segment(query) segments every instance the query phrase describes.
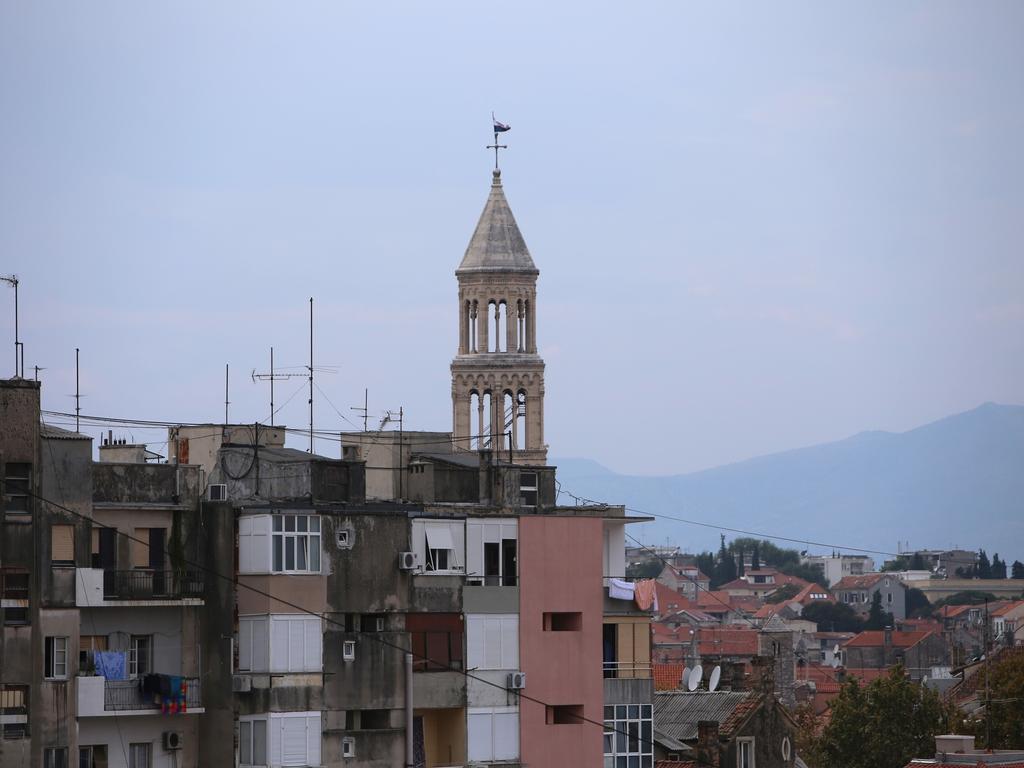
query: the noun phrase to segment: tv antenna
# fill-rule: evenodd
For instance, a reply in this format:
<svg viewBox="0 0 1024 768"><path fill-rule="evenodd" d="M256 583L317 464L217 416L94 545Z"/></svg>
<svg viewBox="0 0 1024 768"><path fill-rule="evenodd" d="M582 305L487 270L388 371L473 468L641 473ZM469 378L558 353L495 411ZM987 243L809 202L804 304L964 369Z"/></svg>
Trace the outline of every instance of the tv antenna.
<svg viewBox="0 0 1024 768"><path fill-rule="evenodd" d="M257 373L254 368L251 375L254 383L258 381L269 381L270 385L270 425L274 427L274 380L285 380L293 378L303 377L307 374L301 373L279 373L275 372L274 363L274 348L270 347L270 369L269 373Z"/></svg>
<svg viewBox="0 0 1024 768"><path fill-rule="evenodd" d="M351 410L361 413L363 418L364 426L364 432L368 431L368 388L364 388L364 405L361 407L350 407Z"/></svg>
<svg viewBox="0 0 1024 768"><path fill-rule="evenodd" d="M80 397L81 399L79 380L79 356L80 350L76 347L76 391L75 396L76 406L75 410L76 416L76 433L80 432Z"/></svg>
<svg viewBox="0 0 1024 768"><path fill-rule="evenodd" d="M24 377L24 344L20 341L19 328L19 312L18 293L19 279L16 274L8 276L0 276L0 281L6 282L14 288L15 296L15 372L14 377Z"/></svg>

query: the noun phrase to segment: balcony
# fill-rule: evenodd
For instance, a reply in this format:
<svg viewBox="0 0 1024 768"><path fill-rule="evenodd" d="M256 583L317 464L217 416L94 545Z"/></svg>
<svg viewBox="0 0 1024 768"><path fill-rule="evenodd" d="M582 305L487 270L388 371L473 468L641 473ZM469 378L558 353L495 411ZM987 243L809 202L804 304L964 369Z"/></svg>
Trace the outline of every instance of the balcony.
<svg viewBox="0 0 1024 768"><path fill-rule="evenodd" d="M143 693L140 689L138 680L127 680L121 681L107 680L101 676L78 676L78 713L80 717L102 716L170 714L199 714L205 711L202 706L201 683L200 678L182 678L182 687L184 691L184 708L178 704L166 706L156 695Z"/></svg>
<svg viewBox="0 0 1024 768"><path fill-rule="evenodd" d="M77 571L76 588L76 605L80 608L125 605L139 606L184 605L203 605L204 575L197 571L168 571L144 569L128 570L106 570L80 567Z"/></svg>

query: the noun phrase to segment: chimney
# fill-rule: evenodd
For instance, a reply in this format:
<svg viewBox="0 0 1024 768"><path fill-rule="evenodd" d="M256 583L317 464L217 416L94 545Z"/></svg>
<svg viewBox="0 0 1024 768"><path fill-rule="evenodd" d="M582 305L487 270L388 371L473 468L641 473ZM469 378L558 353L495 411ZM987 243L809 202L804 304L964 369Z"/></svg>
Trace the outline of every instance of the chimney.
<svg viewBox="0 0 1024 768"><path fill-rule="evenodd" d="M893 630L891 626L887 626L884 630L883 636L884 640L884 645L886 649L890 648L892 646L893 636Z"/></svg>
<svg viewBox="0 0 1024 768"><path fill-rule="evenodd" d="M718 768L720 763L719 740L719 723L715 721L703 721L698 721L697 762L701 765L710 768Z"/></svg>

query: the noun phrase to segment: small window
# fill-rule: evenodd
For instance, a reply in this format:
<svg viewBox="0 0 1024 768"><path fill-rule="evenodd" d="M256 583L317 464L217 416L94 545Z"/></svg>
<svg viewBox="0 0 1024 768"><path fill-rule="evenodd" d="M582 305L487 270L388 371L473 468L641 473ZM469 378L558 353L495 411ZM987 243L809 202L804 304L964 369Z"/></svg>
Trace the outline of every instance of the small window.
<svg viewBox="0 0 1024 768"><path fill-rule="evenodd" d="M79 746L79 768L104 768L108 765L107 750L107 745Z"/></svg>
<svg viewBox="0 0 1024 768"><path fill-rule="evenodd" d="M56 566L74 566L75 559L74 552L74 527L70 525L52 525L51 530L51 565Z"/></svg>
<svg viewBox="0 0 1024 768"><path fill-rule="evenodd" d="M345 640L343 643L343 661L355 661L356 644L354 640Z"/></svg>
<svg viewBox="0 0 1024 768"><path fill-rule="evenodd" d="M24 569L10 569L2 571L2 597L4 601L3 614L3 621L5 625L27 625L30 619L29 606L29 573Z"/></svg>
<svg viewBox="0 0 1024 768"><path fill-rule="evenodd" d="M336 544L339 549L350 549L352 546L354 536L352 531L346 528L341 528L336 531Z"/></svg>
<svg viewBox="0 0 1024 768"><path fill-rule="evenodd" d="M152 768L152 743L131 743L129 746L129 768Z"/></svg>
<svg viewBox="0 0 1024 768"><path fill-rule="evenodd" d="M537 472L526 472L524 471L520 473L520 505L524 507L536 507L538 494Z"/></svg>
<svg viewBox="0 0 1024 768"><path fill-rule="evenodd" d="M791 743L788 736L783 738L781 748L781 752L783 760L788 762L790 760L791 752Z"/></svg>
<svg viewBox="0 0 1024 768"><path fill-rule="evenodd" d="M44 759L43 764L44 768L68 768L68 751L67 747L58 747L56 748L45 748L43 752Z"/></svg>
<svg viewBox="0 0 1024 768"><path fill-rule="evenodd" d="M543 627L544 631L582 631L582 613L578 612L545 612L543 615Z"/></svg>
<svg viewBox="0 0 1024 768"><path fill-rule="evenodd" d="M267 740L267 720L241 720L239 724L239 763L243 766L267 766L266 748Z"/></svg>
<svg viewBox="0 0 1024 768"><path fill-rule="evenodd" d="M0 685L0 718L3 722L3 739L22 739L28 737L28 709L29 686L25 685Z"/></svg>
<svg viewBox="0 0 1024 768"><path fill-rule="evenodd" d="M4 509L7 513L16 514L29 514L31 510L30 500L31 496L31 485L32 465L28 463L18 463L10 462L5 465L3 492Z"/></svg>
<svg viewBox="0 0 1024 768"><path fill-rule="evenodd" d="M355 739L352 737L344 737L342 740L342 758L351 758L356 756L355 743Z"/></svg>
<svg viewBox="0 0 1024 768"><path fill-rule="evenodd" d="M68 675L67 661L68 653L68 637L45 637L44 664L44 677L48 679L66 679Z"/></svg>
<svg viewBox="0 0 1024 768"><path fill-rule="evenodd" d="M546 723L559 725L566 724L578 725L584 722L583 705L549 705L545 707L546 717Z"/></svg>
<svg viewBox="0 0 1024 768"><path fill-rule="evenodd" d="M152 668L152 636L133 635L130 639L128 662L128 672L131 679L150 673Z"/></svg>
<svg viewBox="0 0 1024 768"><path fill-rule="evenodd" d="M746 739L736 739L737 749L737 768L755 768L754 741L753 737Z"/></svg>
<svg viewBox="0 0 1024 768"><path fill-rule="evenodd" d="M360 729L365 730L381 730L390 728L390 711L385 709L379 710L362 710L360 713Z"/></svg>

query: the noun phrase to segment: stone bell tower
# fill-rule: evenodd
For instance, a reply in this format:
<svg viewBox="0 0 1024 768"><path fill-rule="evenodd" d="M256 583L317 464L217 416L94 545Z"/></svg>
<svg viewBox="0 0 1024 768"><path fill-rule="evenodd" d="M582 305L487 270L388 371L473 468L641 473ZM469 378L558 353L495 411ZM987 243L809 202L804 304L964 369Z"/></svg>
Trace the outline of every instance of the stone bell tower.
<svg viewBox="0 0 1024 768"><path fill-rule="evenodd" d="M538 273L503 192L500 170L494 169L489 197L456 274L459 288L459 350L451 365L454 439L457 449L476 450L492 448L507 456L511 438L511 452L514 463L545 465L547 450L543 433L544 363L536 349L536 285Z"/></svg>

